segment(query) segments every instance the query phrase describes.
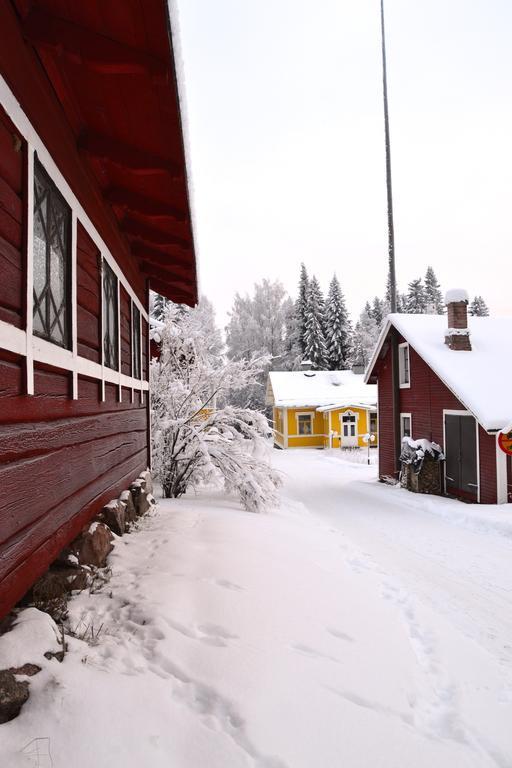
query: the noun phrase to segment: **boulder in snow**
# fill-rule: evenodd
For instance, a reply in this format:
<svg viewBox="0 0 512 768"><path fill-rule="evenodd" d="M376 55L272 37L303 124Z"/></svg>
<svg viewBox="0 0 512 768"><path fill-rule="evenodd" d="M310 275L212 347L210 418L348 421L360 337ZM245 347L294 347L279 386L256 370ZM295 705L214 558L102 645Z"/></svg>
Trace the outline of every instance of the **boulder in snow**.
<svg viewBox="0 0 512 768"><path fill-rule="evenodd" d="M113 548L112 542L114 538L111 531L104 523L99 522L95 522L84 528L80 536L74 542L72 548L76 553L81 564L95 566L100 568L105 566L107 558Z"/></svg>
<svg viewBox="0 0 512 768"><path fill-rule="evenodd" d="M129 490L124 490L119 497L121 502L125 505L125 515L127 523L131 523L135 521L137 516L132 495Z"/></svg>
<svg viewBox="0 0 512 768"><path fill-rule="evenodd" d="M28 681L18 681L13 673L7 669L0 671L0 724L5 723L15 718L19 713L23 705L29 697L29 685Z"/></svg>
<svg viewBox="0 0 512 768"><path fill-rule="evenodd" d="M102 509L99 516L109 527L115 534L122 536L126 530L126 504L120 499L119 499L109 501Z"/></svg>

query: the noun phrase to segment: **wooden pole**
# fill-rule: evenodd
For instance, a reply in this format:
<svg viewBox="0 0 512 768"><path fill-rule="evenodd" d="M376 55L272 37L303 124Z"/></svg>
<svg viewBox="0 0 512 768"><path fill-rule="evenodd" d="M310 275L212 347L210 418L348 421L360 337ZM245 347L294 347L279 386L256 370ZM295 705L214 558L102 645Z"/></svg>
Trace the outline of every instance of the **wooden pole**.
<svg viewBox="0 0 512 768"><path fill-rule="evenodd" d="M390 311L394 314L397 310L397 293L395 259L393 210L391 164L390 136L387 85L387 74L384 15L384 0L381 0L381 39L382 51L383 87L386 166L387 211L388 231L388 254L390 289ZM399 413L400 413L398 340L396 331L393 327L391 336L392 377L393 397L393 432L395 467L395 474L398 479L400 469L401 442Z"/></svg>
<svg viewBox="0 0 512 768"><path fill-rule="evenodd" d="M390 310L392 313L396 312L397 306L397 295L395 261L393 207L392 194L391 159L388 104L387 83L387 72L385 38L384 9L384 0L381 0L381 34L382 56L383 80L384 119L385 133L386 171L387 205L388 237L388 255L390 286Z"/></svg>

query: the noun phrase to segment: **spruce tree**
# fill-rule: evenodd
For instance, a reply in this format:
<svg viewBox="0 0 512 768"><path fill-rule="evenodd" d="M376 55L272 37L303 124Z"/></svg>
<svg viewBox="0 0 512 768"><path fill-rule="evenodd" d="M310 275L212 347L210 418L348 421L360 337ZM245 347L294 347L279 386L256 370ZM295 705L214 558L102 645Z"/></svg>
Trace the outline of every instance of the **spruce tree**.
<svg viewBox="0 0 512 768"><path fill-rule="evenodd" d="M426 304L426 312L433 314L443 314L444 308L443 298L439 283L432 267L428 266L425 276L424 287L424 292Z"/></svg>
<svg viewBox="0 0 512 768"><path fill-rule="evenodd" d="M406 299L406 309L407 313L418 314L422 314L426 312L426 306L425 289L421 277L410 282L408 288L408 293Z"/></svg>
<svg viewBox="0 0 512 768"><path fill-rule="evenodd" d="M371 309L371 315L380 329L385 315L386 314L384 302L376 296L373 301Z"/></svg>
<svg viewBox="0 0 512 768"><path fill-rule="evenodd" d="M325 336L327 351L327 362L329 370L343 370L347 368L350 353L352 330L350 321L346 307L345 300L336 275L334 275L330 283L325 312Z"/></svg>
<svg viewBox="0 0 512 768"><path fill-rule="evenodd" d="M151 313L152 317L158 321L163 322L165 318L166 311L170 304L170 300L157 293L154 293L153 300L153 304Z"/></svg>
<svg viewBox="0 0 512 768"><path fill-rule="evenodd" d="M472 316L478 316L482 317L489 316L489 310L482 296L478 295L479 296L475 296L469 307L469 314Z"/></svg>
<svg viewBox="0 0 512 768"><path fill-rule="evenodd" d="M298 296L295 303L296 327L297 325L296 338L296 342L300 350L301 354L304 354L306 345L306 320L308 300L309 284L309 279L305 265L302 262L300 272Z"/></svg>
<svg viewBox="0 0 512 768"><path fill-rule="evenodd" d="M304 359L311 361L312 367L318 370L322 370L327 368L327 352L324 332L325 318L325 305L321 290L317 279L313 276L309 284L306 317L305 342Z"/></svg>

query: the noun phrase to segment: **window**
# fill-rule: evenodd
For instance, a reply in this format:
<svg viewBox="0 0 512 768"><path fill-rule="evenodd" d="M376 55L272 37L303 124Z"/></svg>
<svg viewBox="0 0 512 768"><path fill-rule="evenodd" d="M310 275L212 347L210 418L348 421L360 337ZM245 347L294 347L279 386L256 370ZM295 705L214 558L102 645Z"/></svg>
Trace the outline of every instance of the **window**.
<svg viewBox="0 0 512 768"><path fill-rule="evenodd" d="M132 302L132 376L137 379L141 379L141 344L140 321L140 312L136 305Z"/></svg>
<svg viewBox="0 0 512 768"><path fill-rule="evenodd" d="M377 412L370 412L369 422L369 426L370 434L374 434L375 435L377 434L378 424Z"/></svg>
<svg viewBox="0 0 512 768"><path fill-rule="evenodd" d="M33 331L37 336L66 348L70 348L70 313L69 309L70 291L70 252L71 210L35 156L34 159L34 206L33 229Z"/></svg>
<svg viewBox="0 0 512 768"><path fill-rule="evenodd" d="M399 352L399 383L401 388L406 388L410 387L410 366L409 345L405 343L399 345L398 354Z"/></svg>
<svg viewBox="0 0 512 768"><path fill-rule="evenodd" d="M312 419L311 414L301 414L297 416L298 420L298 435L312 435Z"/></svg>
<svg viewBox="0 0 512 768"><path fill-rule="evenodd" d="M401 441L405 437L412 437L412 419L411 414L400 414L400 421Z"/></svg>
<svg viewBox="0 0 512 768"><path fill-rule="evenodd" d="M107 263L103 260L103 337L104 365L118 371L119 351L118 324L118 281L113 271Z"/></svg>

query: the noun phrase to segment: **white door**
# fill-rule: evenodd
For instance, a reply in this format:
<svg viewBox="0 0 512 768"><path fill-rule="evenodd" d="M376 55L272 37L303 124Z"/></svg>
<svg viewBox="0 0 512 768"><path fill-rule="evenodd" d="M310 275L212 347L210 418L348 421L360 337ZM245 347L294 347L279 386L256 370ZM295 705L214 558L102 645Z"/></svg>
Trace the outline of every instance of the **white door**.
<svg viewBox="0 0 512 768"><path fill-rule="evenodd" d="M342 424L341 425L341 432L342 438L341 443L341 447L357 447L358 441L357 419L356 415L350 412L346 412L340 416Z"/></svg>

